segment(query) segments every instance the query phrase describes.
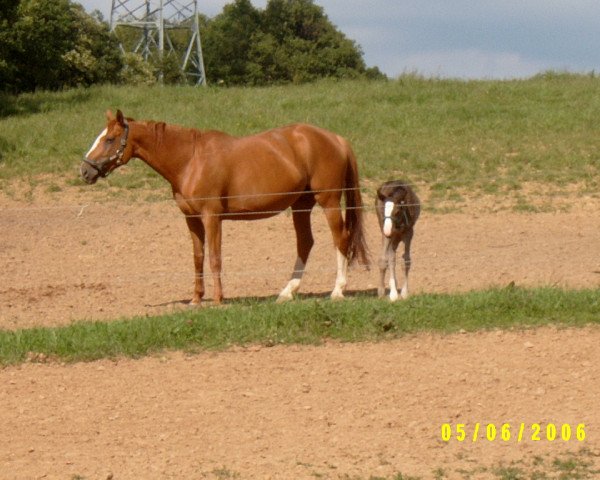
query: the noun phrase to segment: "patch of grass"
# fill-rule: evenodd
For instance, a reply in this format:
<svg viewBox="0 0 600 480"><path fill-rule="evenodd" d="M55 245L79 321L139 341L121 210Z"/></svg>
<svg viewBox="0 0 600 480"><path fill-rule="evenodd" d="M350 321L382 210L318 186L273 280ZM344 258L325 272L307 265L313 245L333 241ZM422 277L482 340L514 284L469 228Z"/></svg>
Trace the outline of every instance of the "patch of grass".
<svg viewBox="0 0 600 480"><path fill-rule="evenodd" d="M564 454L553 459L534 456L533 458L511 463L509 466L501 465L493 470L494 474L498 480L579 480L596 478L600 471L594 468L591 457L596 456L586 449L582 449L577 452L572 452Z"/></svg>
<svg viewBox="0 0 600 480"><path fill-rule="evenodd" d="M224 467L216 469L215 469L211 472L215 479L220 480L225 480L236 479L240 478L240 476L237 472L233 472L230 470Z"/></svg>
<svg viewBox="0 0 600 480"><path fill-rule="evenodd" d="M196 309L165 316L143 317L106 322L78 322L65 327L0 331L0 364L12 364L38 358L68 361L88 361L106 357L138 357L166 350L181 350L188 351L224 349L234 345L262 344L268 346L279 344L319 344L324 338L346 342L383 340L423 331L455 332L484 329L535 326L550 324L576 326L600 322L600 290L565 291L553 288L530 289L506 288L460 294L436 294L418 295L394 304L374 298L370 293L361 293L343 302L332 302L327 299L305 298L281 305L274 304L274 299L247 299L229 302L225 307Z"/></svg>
<svg viewBox="0 0 600 480"><path fill-rule="evenodd" d="M202 129L216 129L243 135L294 122L309 122L336 131L350 140L358 156L362 178L378 182L393 177L408 177L413 181L447 186L437 191L440 196L462 188L500 193L524 182L561 184L581 183L582 187L597 191L600 169L599 162L600 138L597 134L597 113L600 108L600 79L592 75L546 75L524 80L500 81L466 81L423 78L408 74L392 81L338 81L326 80L304 85L259 88L129 87L105 86L59 92L40 92L5 98L0 116L0 180L47 174L63 175L67 182L78 183L78 165L82 156L104 125L104 113L107 108L121 108L125 114L138 119L154 119ZM163 182L151 169L134 161L118 175L111 175L106 183L116 189L156 188Z"/></svg>

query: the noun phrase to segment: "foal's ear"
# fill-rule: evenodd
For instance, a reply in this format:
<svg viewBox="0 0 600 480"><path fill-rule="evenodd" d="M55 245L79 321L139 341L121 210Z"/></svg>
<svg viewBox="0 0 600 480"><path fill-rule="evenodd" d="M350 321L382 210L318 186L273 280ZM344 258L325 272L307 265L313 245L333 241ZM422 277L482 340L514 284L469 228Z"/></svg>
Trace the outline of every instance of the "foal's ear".
<svg viewBox="0 0 600 480"><path fill-rule="evenodd" d="M106 112L106 118L108 122L112 121L115 118L113 113L109 108Z"/></svg>
<svg viewBox="0 0 600 480"><path fill-rule="evenodd" d="M383 202L385 202L387 198L382 192L380 187L377 191L377 198Z"/></svg>

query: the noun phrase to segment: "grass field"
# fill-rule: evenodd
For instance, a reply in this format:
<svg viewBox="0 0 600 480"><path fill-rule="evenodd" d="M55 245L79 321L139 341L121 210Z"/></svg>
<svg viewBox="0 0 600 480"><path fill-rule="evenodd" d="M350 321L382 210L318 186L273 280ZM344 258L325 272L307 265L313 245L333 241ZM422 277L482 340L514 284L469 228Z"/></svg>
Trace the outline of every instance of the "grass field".
<svg viewBox="0 0 600 480"><path fill-rule="evenodd" d="M495 194L519 188L526 182L548 183L560 186L576 183L580 192L597 192L600 178L600 137L597 133L597 113L600 108L600 79L593 75L573 75L548 73L526 80L504 81L468 81L425 79L408 75L392 81L323 81L307 85L263 88L127 87L105 86L54 93L43 92L15 97L0 97L0 188L6 189L10 179L26 178L33 182L49 173L63 178L70 184L80 185L77 167L82 156L104 125L104 111L119 108L134 118L160 120L202 129L220 129L239 136L294 122L310 122L340 133L351 141L358 156L363 179L378 181L399 176L424 183L439 196L451 195L456 188ZM102 185L130 189L160 185L164 181L141 162L132 162L128 175L114 176Z"/></svg>
<svg viewBox="0 0 600 480"><path fill-rule="evenodd" d="M279 344L316 344L326 338L344 342L353 341L376 341L424 331L445 333L485 329L539 326L551 324L577 326L600 322L600 295L598 290L565 291L551 288L533 289L508 288L504 289L449 295L417 295L404 302L394 304L362 294L342 302L332 302L328 299L304 299L281 305L274 304L274 299L259 300L253 299L228 303L224 308L201 308L166 316L135 318L109 322L79 322L66 327L29 329L0 333L0 364L18 363L28 359L49 358L65 361L84 361L117 356L137 357L166 350L224 349L234 345L262 344L268 346Z"/></svg>
<svg viewBox="0 0 600 480"><path fill-rule="evenodd" d="M16 97L0 96L0 189L10 196L13 182L17 179L32 183L48 182L47 188L61 192L57 177L67 185L84 186L78 175L79 160L104 125L104 110L119 108L136 119L156 119L203 129L220 129L240 136L292 122L310 122L340 133L352 142L359 158L363 181L368 184L398 176L426 184L429 191L443 199L459 189L496 194L519 189L528 181L558 187L576 183L578 192L596 195L600 185L600 137L597 133L597 113L600 109L600 79L595 76L547 73L527 80L503 81L468 81L429 79L408 75L392 81L322 81L308 85L260 88L132 87L107 86L58 92L41 92ZM308 299L280 307L250 300L244 304L231 304L223 309L200 310L165 318L142 318L104 323L81 323L65 328L0 333L0 363L22 362L30 351L71 360L87 360L108 355L141 355L164 348L219 348L252 342L317 342L325 336L345 341L375 339L417 331L491 328L554 322L579 324L599 320L598 290L570 292L543 290L496 291L444 296L422 295L396 306L362 297L340 304ZM126 175L114 175L96 187L129 190L155 188L165 182L140 161L129 164Z"/></svg>

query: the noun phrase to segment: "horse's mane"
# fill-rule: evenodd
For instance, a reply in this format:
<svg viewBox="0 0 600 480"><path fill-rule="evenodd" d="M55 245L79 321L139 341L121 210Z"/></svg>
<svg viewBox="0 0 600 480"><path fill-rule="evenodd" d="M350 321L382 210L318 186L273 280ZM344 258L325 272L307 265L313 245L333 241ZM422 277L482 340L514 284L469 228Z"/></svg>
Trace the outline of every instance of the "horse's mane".
<svg viewBox="0 0 600 480"><path fill-rule="evenodd" d="M202 133L199 130L178 125L168 124L164 122L160 121L154 121L150 120L144 122L147 126L150 131L154 133L156 144L161 145L165 141L165 137L170 133L183 134L188 134L190 138L194 138Z"/></svg>

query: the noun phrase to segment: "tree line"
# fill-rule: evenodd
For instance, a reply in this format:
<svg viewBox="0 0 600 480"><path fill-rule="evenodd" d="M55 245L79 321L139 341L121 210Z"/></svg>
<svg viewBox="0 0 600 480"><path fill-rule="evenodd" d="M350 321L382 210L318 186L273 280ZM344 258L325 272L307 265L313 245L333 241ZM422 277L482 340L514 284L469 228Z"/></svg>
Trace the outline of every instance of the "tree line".
<svg viewBox="0 0 600 480"><path fill-rule="evenodd" d="M331 23L323 9L311 0L269 0L264 10L255 8L249 0L236 0L224 7L223 12L211 19L201 14L199 18L206 77L209 84L241 85L259 85L306 82L325 77L350 78L365 76L371 78L385 77L377 67L367 68L360 47ZM126 53L118 46L124 39L116 37L119 32L110 32L109 25L96 10L90 15L77 3L71 0L0 0L0 91L15 93L39 90L55 90L100 83L131 84L156 82L161 71L165 83L184 82L185 77L180 74L176 54L161 59L149 57L147 63L139 54Z"/></svg>

